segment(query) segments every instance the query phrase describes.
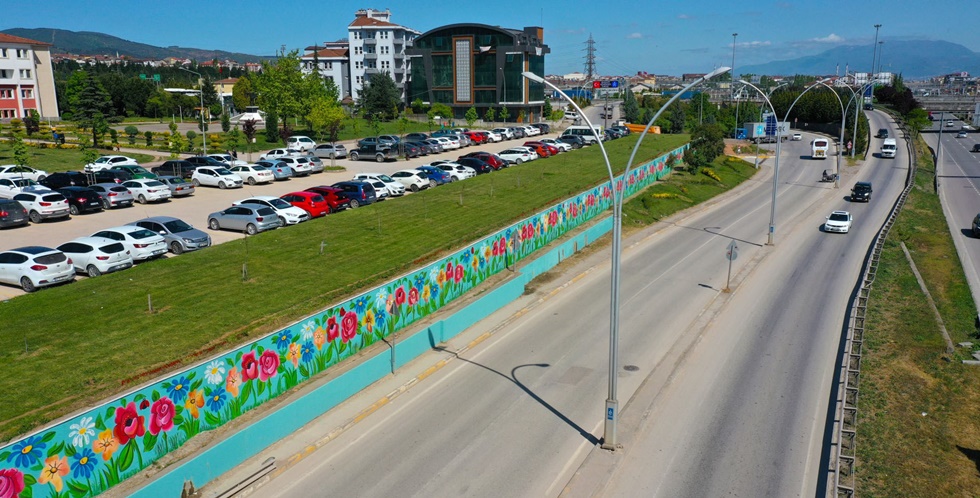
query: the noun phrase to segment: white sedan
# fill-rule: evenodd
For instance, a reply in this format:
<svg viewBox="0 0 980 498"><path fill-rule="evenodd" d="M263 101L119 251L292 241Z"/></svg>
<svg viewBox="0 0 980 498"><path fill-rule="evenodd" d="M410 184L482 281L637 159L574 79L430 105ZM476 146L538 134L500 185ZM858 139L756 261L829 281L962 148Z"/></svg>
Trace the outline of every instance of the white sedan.
<svg viewBox="0 0 980 498"><path fill-rule="evenodd" d="M433 139L438 141L443 148L443 150L455 150L460 149L461 145L459 140L451 137L443 136L441 137L433 137Z"/></svg>
<svg viewBox="0 0 980 498"><path fill-rule="evenodd" d="M429 180L419 175L419 171L415 170L401 170L392 174L391 178L400 183L406 188L413 192L417 192L430 186Z"/></svg>
<svg viewBox="0 0 980 498"><path fill-rule="evenodd" d="M243 184L242 179L224 167L202 167L196 167L191 176L191 180L196 188L202 185L211 186L216 186L221 189L232 188L241 188Z"/></svg>
<svg viewBox="0 0 980 498"><path fill-rule="evenodd" d="M49 174L45 171L35 169L27 166L11 165L2 165L0 168L0 178L14 179L17 178L25 178L39 182Z"/></svg>
<svg viewBox="0 0 980 498"><path fill-rule="evenodd" d="M847 211L833 211L824 224L824 230L827 232L848 233L852 223L852 215Z"/></svg>
<svg viewBox="0 0 980 498"><path fill-rule="evenodd" d="M257 196L237 201L232 204L236 206L242 205L256 207L269 207L274 211L281 221L283 226L288 225L293 225L311 219L310 214L303 209L292 205L278 197L270 196Z"/></svg>
<svg viewBox="0 0 980 498"><path fill-rule="evenodd" d="M86 274L90 277L96 277L103 274L133 267L133 258L123 244L114 240L100 237L81 237L60 245L57 249L66 255L73 265L76 272Z"/></svg>
<svg viewBox="0 0 980 498"><path fill-rule="evenodd" d="M139 165L136 160L128 156L114 155L109 155L105 156L101 156L92 163L88 163L84 167L85 172L93 172L110 169L119 166L126 165L137 166Z"/></svg>
<svg viewBox="0 0 980 498"><path fill-rule="evenodd" d="M138 202L142 204L149 202L156 202L169 200L173 195L168 185L154 179L133 179L135 180L124 181L121 185L127 188Z"/></svg>
<svg viewBox="0 0 980 498"><path fill-rule="evenodd" d="M22 192L32 192L51 190L39 184L32 180L26 178L10 179L4 178L0 180L0 198L10 199L14 196Z"/></svg>
<svg viewBox="0 0 980 498"><path fill-rule="evenodd" d="M255 185L259 183L270 183L274 181L275 177L272 171L263 167L252 164L232 166L229 170L240 177L244 183L245 181L250 185Z"/></svg>
<svg viewBox="0 0 980 498"><path fill-rule="evenodd" d="M308 176L314 172L314 168L313 164L308 157L302 156L285 156L277 158L279 161L284 163L288 166L292 168L294 172L294 176Z"/></svg>
<svg viewBox="0 0 980 498"><path fill-rule="evenodd" d="M520 148L511 148L498 152L498 155L510 164L521 164L533 160L532 156L526 149Z"/></svg>

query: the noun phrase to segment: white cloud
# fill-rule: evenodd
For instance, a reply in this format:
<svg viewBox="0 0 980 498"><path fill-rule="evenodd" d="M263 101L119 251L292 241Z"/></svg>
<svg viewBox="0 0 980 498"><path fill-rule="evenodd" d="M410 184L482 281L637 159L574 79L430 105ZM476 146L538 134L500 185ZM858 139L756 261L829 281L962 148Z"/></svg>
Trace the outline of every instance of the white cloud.
<svg viewBox="0 0 980 498"><path fill-rule="evenodd" d="M628 35L627 36L628 39L642 39L643 37L643 35L642 34L638 32L635 32Z"/></svg>
<svg viewBox="0 0 980 498"><path fill-rule="evenodd" d="M744 49L749 49L756 48L767 47L771 45L771 41L751 41L747 42L741 42L737 43L737 48ZM733 45L729 44L727 45L730 47Z"/></svg>
<svg viewBox="0 0 980 498"><path fill-rule="evenodd" d="M832 33L827 36L822 38L814 38L809 41L820 43L840 43L844 41L844 38Z"/></svg>
<svg viewBox="0 0 980 498"><path fill-rule="evenodd" d="M692 19L693 17L687 14L680 14L676 17L679 19L684 20Z"/></svg>

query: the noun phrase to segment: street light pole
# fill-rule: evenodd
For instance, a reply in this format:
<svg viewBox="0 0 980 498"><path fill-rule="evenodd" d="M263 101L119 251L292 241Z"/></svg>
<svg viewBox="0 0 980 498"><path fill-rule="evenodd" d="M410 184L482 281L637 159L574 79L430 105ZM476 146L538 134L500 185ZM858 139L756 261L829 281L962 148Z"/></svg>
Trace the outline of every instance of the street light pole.
<svg viewBox="0 0 980 498"><path fill-rule="evenodd" d="M199 111L202 135L202 139L203 155L207 155L207 148L206 144L207 136L207 131L204 122L204 117L203 80L203 76L199 73L178 65L179 69L192 73L198 76L199 80L199 91L201 107Z"/></svg>
<svg viewBox="0 0 980 498"><path fill-rule="evenodd" d="M878 36L879 30L882 24L875 24L874 27L876 31L875 37L875 41L873 45L873 58L872 62L871 73L869 76L869 81L874 82L876 78L875 71L876 62L877 58ZM872 84L870 92L870 102L874 103L874 85Z"/></svg>
<svg viewBox="0 0 980 498"><path fill-rule="evenodd" d="M730 104L735 103L735 120L733 134L733 138L738 138L738 105L735 101L735 63L736 41L738 33L733 33L732 60L730 80L731 81L730 90Z"/></svg>
<svg viewBox="0 0 980 498"><path fill-rule="evenodd" d="M619 328L619 292L622 228L622 206L625 189L618 189L615 177L603 142L589 119L581 109L566 93L542 77L531 72L522 72L525 78L548 86L568 100L593 132L602 152L609 176L613 199L613 230L611 270L609 359L608 390L604 414L604 435L601 448L614 451L618 447L617 434L617 425L619 414L617 392L618 338ZM730 68L719 68L697 79L672 97L652 118L638 139L623 175L624 180L629 171L639 146L643 138L663 111L665 109L692 87L718 74L727 72Z"/></svg>

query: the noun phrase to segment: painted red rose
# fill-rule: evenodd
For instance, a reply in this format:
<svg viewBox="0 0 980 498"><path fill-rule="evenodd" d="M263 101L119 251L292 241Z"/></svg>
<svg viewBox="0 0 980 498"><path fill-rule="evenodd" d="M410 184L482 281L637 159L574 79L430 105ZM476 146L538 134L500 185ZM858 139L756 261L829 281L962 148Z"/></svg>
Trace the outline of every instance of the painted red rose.
<svg viewBox="0 0 980 498"><path fill-rule="evenodd" d="M552 226L556 225L558 222L558 215L557 211L552 211L549 215L549 225Z"/></svg>
<svg viewBox="0 0 980 498"><path fill-rule="evenodd" d="M244 382L254 379L258 377L258 364L253 350L243 355L241 362L241 381Z"/></svg>
<svg viewBox="0 0 980 498"><path fill-rule="evenodd" d="M272 377L276 376L280 362L279 356L277 352L273 350L265 350L261 355L258 361L259 366L259 370L258 374L261 381L267 381Z"/></svg>
<svg viewBox="0 0 980 498"><path fill-rule="evenodd" d="M149 430L152 435L156 435L162 431L166 432L173 428L173 418L175 414L175 407L173 402L167 397L163 397L154 402L150 410L150 419Z"/></svg>
<svg viewBox="0 0 980 498"><path fill-rule="evenodd" d="M341 333L343 342L345 343L356 337L357 331L358 315L353 311L348 311L342 318L342 327Z"/></svg>
<svg viewBox="0 0 980 498"><path fill-rule="evenodd" d="M417 304L419 297L418 290L414 287L410 289L408 296L408 303L409 305L413 305Z"/></svg>
<svg viewBox="0 0 980 498"><path fill-rule="evenodd" d="M117 407L115 413L115 425L113 432L120 446L125 445L130 439L143 436L145 434L144 417L138 414L135 403L131 402L126 407Z"/></svg>
<svg viewBox="0 0 980 498"><path fill-rule="evenodd" d="M459 265L457 265L455 269L454 276L454 281L457 283L461 282L464 276L464 270L463 266Z"/></svg>
<svg viewBox="0 0 980 498"><path fill-rule="evenodd" d="M0 472L0 498L11 498L18 497L19 495L25 488L24 476L22 472L17 469L2 469Z"/></svg>
<svg viewBox="0 0 980 498"><path fill-rule="evenodd" d="M395 303L400 306L404 303L406 299L406 295L404 287L399 287L395 292Z"/></svg>
<svg viewBox="0 0 980 498"><path fill-rule="evenodd" d="M450 262L447 262L446 271L447 274L451 275L453 271L453 265L452 261L448 261Z"/></svg>
<svg viewBox="0 0 980 498"><path fill-rule="evenodd" d="M328 341L332 342L338 338L340 334L340 330L339 325L337 322L336 317L332 316L327 320L327 337Z"/></svg>

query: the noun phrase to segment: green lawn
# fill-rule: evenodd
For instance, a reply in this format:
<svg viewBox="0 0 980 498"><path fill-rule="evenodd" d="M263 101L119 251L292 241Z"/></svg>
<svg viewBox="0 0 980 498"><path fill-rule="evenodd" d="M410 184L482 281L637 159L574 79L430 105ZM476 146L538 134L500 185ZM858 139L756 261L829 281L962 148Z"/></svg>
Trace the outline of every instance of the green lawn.
<svg viewBox="0 0 980 498"><path fill-rule="evenodd" d="M161 374L161 366L171 370L200 360L204 356L260 336L389 277L395 276L609 178L599 148L592 147L394 200L168 259L138 266L130 270L43 291L0 304L0 364L5 365L0 380L0 439L8 438ZM686 142L687 136L649 136L637 157L651 159ZM624 166L636 138L630 137L607 143L611 163ZM242 282L242 266L247 263L249 281ZM152 298L155 313L147 312L148 295ZM327 243L325 254L319 255L321 241Z"/></svg>
<svg viewBox="0 0 980 498"><path fill-rule="evenodd" d="M86 162L82 159L82 150L78 148L61 148L29 146L28 150L30 154L29 166L49 172L57 172L73 170L80 170ZM0 141L0 164L16 164L11 143L7 141ZM154 156L145 154L129 155L141 163L151 161ZM102 150L102 154L114 154L109 150ZM26 139L27 144L33 144L34 140Z"/></svg>
<svg viewBox="0 0 980 498"><path fill-rule="evenodd" d="M974 321L977 313L933 186L934 167L924 143L919 142L919 168L914 187L885 244L868 307L861 378L857 434L857 493L862 496L980 496L980 482L977 471L980 466L980 429L976 415L980 410L980 367L963 365L961 359L970 359L970 349L959 348L953 356L945 355L945 346L934 317L898 243L905 242L936 303L953 342L970 341L979 344Z"/></svg>

